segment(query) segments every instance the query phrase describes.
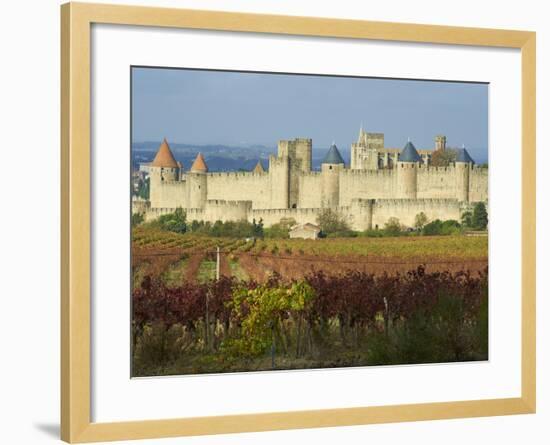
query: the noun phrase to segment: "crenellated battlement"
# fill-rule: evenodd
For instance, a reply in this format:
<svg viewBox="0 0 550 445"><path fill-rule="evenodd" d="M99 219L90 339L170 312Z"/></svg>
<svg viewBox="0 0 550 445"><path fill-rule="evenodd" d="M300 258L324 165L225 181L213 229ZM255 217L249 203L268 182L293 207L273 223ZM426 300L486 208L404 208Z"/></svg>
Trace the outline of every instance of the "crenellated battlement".
<svg viewBox="0 0 550 445"><path fill-rule="evenodd" d="M422 164L421 163L418 167L419 171L425 174L438 174L445 173L454 174L456 169L455 166L433 166Z"/></svg>
<svg viewBox="0 0 550 445"><path fill-rule="evenodd" d="M369 170L349 169L341 171L341 175L348 176L352 176L375 177L393 177L395 174L395 169L387 169Z"/></svg>
<svg viewBox="0 0 550 445"><path fill-rule="evenodd" d="M375 206L415 206L422 205L429 206L454 205L458 205L458 200L450 198L449 199L443 198L426 198L424 199L384 199L374 200Z"/></svg>
<svg viewBox="0 0 550 445"><path fill-rule="evenodd" d="M268 172L260 172L262 173L251 171L253 172L242 172L213 172L207 173L207 177L217 178L221 178L236 179L236 180L244 178L264 178L268 176Z"/></svg>
<svg viewBox="0 0 550 445"><path fill-rule="evenodd" d="M228 200L212 199L206 201L206 205L210 207L212 206L221 207L231 207L252 208L252 201L244 200L243 201L237 200Z"/></svg>
<svg viewBox="0 0 550 445"><path fill-rule="evenodd" d="M170 186L176 186L184 184L187 181L185 180L163 180L162 183L163 185Z"/></svg>
<svg viewBox="0 0 550 445"><path fill-rule="evenodd" d="M475 168L470 169L470 174L474 175L483 176L488 176L488 170L489 169L485 168L476 167L478 168L473 167Z"/></svg>
<svg viewBox="0 0 550 445"><path fill-rule="evenodd" d="M317 171L309 171L311 172L304 173L298 176L301 178L320 178L321 174L321 172Z"/></svg>

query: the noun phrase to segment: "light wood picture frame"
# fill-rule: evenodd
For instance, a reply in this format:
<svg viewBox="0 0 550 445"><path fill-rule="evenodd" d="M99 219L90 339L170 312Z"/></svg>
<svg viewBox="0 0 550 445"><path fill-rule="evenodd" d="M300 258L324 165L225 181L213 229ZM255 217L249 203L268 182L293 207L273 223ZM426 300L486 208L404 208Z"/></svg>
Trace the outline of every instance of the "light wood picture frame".
<svg viewBox="0 0 550 445"><path fill-rule="evenodd" d="M534 32L316 18L97 4L68 3L61 6L61 308L61 439L71 443L152 438L337 426L534 413L536 404L535 229L535 133L535 54L536 37ZM91 25L95 23L267 33L344 38L514 48L521 50L522 78L522 279L521 396L514 398L302 411L107 423L91 422L91 173Z"/></svg>

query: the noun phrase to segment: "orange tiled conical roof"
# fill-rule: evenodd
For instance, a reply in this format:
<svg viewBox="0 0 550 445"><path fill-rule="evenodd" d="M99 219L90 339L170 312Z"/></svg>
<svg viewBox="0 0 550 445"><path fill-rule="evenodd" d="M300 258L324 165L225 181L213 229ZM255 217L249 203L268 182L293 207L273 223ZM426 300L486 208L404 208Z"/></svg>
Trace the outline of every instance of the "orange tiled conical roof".
<svg viewBox="0 0 550 445"><path fill-rule="evenodd" d="M261 161L258 161L258 162L253 170L253 173L264 173L265 171L262 164L261 165Z"/></svg>
<svg viewBox="0 0 550 445"><path fill-rule="evenodd" d="M165 138L160 146L154 159L150 166L156 167L175 168L179 168L178 164L173 155Z"/></svg>
<svg viewBox="0 0 550 445"><path fill-rule="evenodd" d="M205 162L203 155L199 152L197 156L190 169L191 172L208 172L208 168Z"/></svg>

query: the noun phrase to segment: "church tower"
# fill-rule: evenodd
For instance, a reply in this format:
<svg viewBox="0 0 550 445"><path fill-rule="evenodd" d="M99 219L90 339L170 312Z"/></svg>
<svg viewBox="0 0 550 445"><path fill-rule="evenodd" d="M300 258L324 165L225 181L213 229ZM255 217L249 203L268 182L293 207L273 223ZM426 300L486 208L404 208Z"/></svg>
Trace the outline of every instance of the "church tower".
<svg viewBox="0 0 550 445"><path fill-rule="evenodd" d="M350 168L353 170L379 170L379 151L384 148L384 133L366 133L361 125L357 142L351 144L351 159Z"/></svg>

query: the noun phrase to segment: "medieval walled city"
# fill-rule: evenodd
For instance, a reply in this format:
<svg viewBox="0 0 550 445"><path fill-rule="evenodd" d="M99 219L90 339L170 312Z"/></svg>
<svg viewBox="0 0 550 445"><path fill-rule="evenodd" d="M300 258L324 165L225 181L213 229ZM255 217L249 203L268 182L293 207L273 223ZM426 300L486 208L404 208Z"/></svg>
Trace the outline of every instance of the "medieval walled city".
<svg viewBox="0 0 550 445"><path fill-rule="evenodd" d="M350 166L346 166L338 147L333 143L326 153L319 172L312 169L312 139L279 140L276 155L270 155L267 170L259 162L253 170L248 172L210 172L201 152L188 170L176 160L166 139L161 143L153 161L144 166L150 178L150 194L148 200L134 199L132 209L133 213L142 213L146 222L181 208L185 210L188 219L209 222L246 220L250 222L262 220L266 228L285 219L292 219L298 224L314 224L322 209L331 209L346 219L351 229L360 231L381 228L391 218L396 218L406 227L412 227L417 214L424 213L429 220L460 220L462 212L471 210L475 203L488 201L488 169L477 166L465 147L455 149L446 147L446 136L437 135L432 149L417 150L412 141L407 141L402 149L385 148L383 133L368 133L361 128L356 143L351 144ZM432 166L433 153L453 150L453 161L446 166Z"/></svg>

